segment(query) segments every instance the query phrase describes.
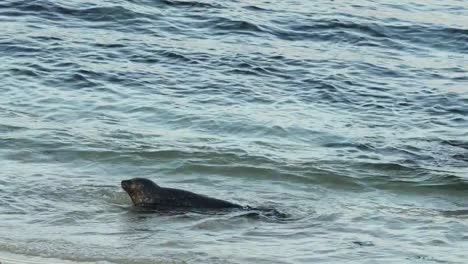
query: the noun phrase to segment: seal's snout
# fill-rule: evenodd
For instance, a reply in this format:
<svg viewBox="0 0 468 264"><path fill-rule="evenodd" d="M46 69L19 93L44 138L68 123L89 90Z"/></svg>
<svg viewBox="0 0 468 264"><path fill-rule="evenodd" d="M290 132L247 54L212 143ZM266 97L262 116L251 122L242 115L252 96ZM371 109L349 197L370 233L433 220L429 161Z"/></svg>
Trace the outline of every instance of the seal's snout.
<svg viewBox="0 0 468 264"><path fill-rule="evenodd" d="M126 191L130 188L131 182L128 180L124 180L122 181L121 182L121 187Z"/></svg>

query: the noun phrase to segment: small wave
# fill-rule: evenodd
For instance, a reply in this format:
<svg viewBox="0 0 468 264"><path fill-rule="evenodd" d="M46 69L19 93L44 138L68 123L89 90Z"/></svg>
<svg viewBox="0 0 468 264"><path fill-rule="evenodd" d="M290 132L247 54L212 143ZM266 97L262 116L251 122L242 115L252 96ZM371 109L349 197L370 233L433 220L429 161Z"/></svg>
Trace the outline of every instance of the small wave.
<svg viewBox="0 0 468 264"><path fill-rule="evenodd" d="M253 5L247 5L249 6L244 6L242 7L248 10L257 11L268 11L270 10L257 6Z"/></svg>
<svg viewBox="0 0 468 264"><path fill-rule="evenodd" d="M258 26L250 22L238 20L220 19L214 24L216 25L212 26L217 29L228 31L232 31L236 32L241 31L262 32L264 31Z"/></svg>
<svg viewBox="0 0 468 264"><path fill-rule="evenodd" d="M183 62L190 63L194 62L195 61L185 55L180 52L165 50L159 53L159 54L169 59Z"/></svg>
<svg viewBox="0 0 468 264"><path fill-rule="evenodd" d="M460 210L445 210L441 211L442 215L449 217L466 218L468 218L468 209L464 209Z"/></svg>
<svg viewBox="0 0 468 264"><path fill-rule="evenodd" d="M211 8L219 8L223 7L220 4L216 3L211 3L199 1L186 1L168 0L157 0L164 4L168 6L174 7L185 8L200 8L204 9Z"/></svg>
<svg viewBox="0 0 468 264"><path fill-rule="evenodd" d="M456 28L446 28L435 25L400 25L381 22L370 23L365 21L356 22L347 20L329 19L320 18L320 20L302 19L294 21L275 21L269 26L270 32L280 38L287 40L304 40L327 41L352 43L358 46L374 45L387 48L402 49L408 49L419 50L418 46L454 51L468 51L464 44L468 41L468 35L467 30Z"/></svg>
<svg viewBox="0 0 468 264"><path fill-rule="evenodd" d="M100 7L92 6L76 8L59 4L55 2L46 0L30 1L17 1L5 6L5 7L14 9L22 12L21 15L32 15L42 17L51 20L65 20L69 17L93 22L118 21L130 20L139 17L145 17L146 15L142 13L137 13L124 7L119 5L111 6L104 6Z"/></svg>
<svg viewBox="0 0 468 264"><path fill-rule="evenodd" d="M418 193L424 193L428 191L435 191L450 194L455 194L460 197L468 195L465 192L468 187L468 182L466 179L458 177L454 175L440 175L415 173L413 174L407 174L400 177L395 176L395 177L384 179L369 178L366 180L370 185L384 189L387 189L395 191L411 192Z"/></svg>
<svg viewBox="0 0 468 264"><path fill-rule="evenodd" d="M311 24L292 24L287 28L296 32L324 31L331 30L336 31L343 30L343 32L350 30L356 32L360 32L372 37L383 38L388 37L380 27L376 24L370 24L358 23L347 21L343 21L335 19L330 20L322 19L319 21L307 21Z"/></svg>
<svg viewBox="0 0 468 264"><path fill-rule="evenodd" d="M359 46L380 46L388 48L392 47L398 50L405 47L399 43L398 39L394 39L386 34L383 26L379 24L359 23L348 21L343 21L335 19L329 20L321 18L320 20L301 19L294 21L275 21L267 26L268 32L281 39L291 41L306 40L332 42L344 42L353 44Z"/></svg>
<svg viewBox="0 0 468 264"><path fill-rule="evenodd" d="M239 20L223 17L217 17L213 18L210 18L201 22L194 24L200 28L208 27L214 30L214 34L257 34L266 32L260 26L252 22L247 21L243 20Z"/></svg>
<svg viewBox="0 0 468 264"><path fill-rule="evenodd" d="M21 57L26 55L30 56L31 54L40 52L42 50L38 47L33 47L37 45L33 45L21 44L13 43L1 43L0 46L0 50L7 53L13 53L17 56Z"/></svg>
<svg viewBox="0 0 468 264"><path fill-rule="evenodd" d="M462 148L468 150L468 141L458 140L444 140L440 143L456 147Z"/></svg>
<svg viewBox="0 0 468 264"><path fill-rule="evenodd" d="M10 68L9 71L12 74L16 76L20 76L22 75L28 77L39 77L40 75L40 74L33 70L31 70L27 68Z"/></svg>
<svg viewBox="0 0 468 264"><path fill-rule="evenodd" d="M287 75L282 73L282 71L277 68L273 66L264 66L266 67L260 66L256 66L255 64L247 62L241 62L241 63L229 65L231 69L225 71L225 73L230 74L252 75L255 76L271 76L283 78L288 78L288 76Z"/></svg>
<svg viewBox="0 0 468 264"><path fill-rule="evenodd" d="M401 164L395 163L359 163L358 167L363 168L373 169L381 171L385 171L402 172L414 172L415 170L416 169Z"/></svg>

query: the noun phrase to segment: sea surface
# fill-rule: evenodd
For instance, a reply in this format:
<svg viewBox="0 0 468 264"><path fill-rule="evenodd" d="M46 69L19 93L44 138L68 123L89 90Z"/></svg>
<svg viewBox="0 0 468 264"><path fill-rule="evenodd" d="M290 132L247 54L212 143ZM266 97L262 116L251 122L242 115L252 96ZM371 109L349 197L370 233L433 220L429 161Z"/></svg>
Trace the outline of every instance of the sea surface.
<svg viewBox="0 0 468 264"><path fill-rule="evenodd" d="M112 264L197 263L468 263L468 4L467 0L428 1L236 0L0 0L0 263L89 263ZM148 177L162 186L184 189L252 207L275 208L281 215L250 211L158 213L135 210L119 181L135 177Z"/></svg>

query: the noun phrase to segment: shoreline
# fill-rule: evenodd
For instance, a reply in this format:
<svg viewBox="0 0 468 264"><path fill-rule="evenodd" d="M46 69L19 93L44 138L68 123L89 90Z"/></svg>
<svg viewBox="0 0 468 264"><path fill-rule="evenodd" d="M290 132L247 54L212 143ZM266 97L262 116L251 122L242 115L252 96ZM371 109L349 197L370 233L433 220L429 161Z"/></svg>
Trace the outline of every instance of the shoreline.
<svg viewBox="0 0 468 264"><path fill-rule="evenodd" d="M99 262L93 261L92 262L86 261L79 261L67 260L56 258L52 258L36 256L31 256L18 254L4 251L0 251L0 264L78 264L76 263L83 264L101 263L104 264L113 264L113 262L103 261L97 261Z"/></svg>

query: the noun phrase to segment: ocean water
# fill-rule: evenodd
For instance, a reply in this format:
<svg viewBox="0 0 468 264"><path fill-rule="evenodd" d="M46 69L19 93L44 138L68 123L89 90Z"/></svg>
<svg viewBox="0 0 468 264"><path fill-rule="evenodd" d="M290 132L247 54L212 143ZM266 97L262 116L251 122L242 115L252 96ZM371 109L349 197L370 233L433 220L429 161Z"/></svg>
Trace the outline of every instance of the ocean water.
<svg viewBox="0 0 468 264"><path fill-rule="evenodd" d="M1 0L0 9L0 262L5 263L406 263L466 263L468 256L468 1L438 1L324 1L103 0ZM288 216L282 217L238 211L225 213L187 212L178 215L136 212L119 181L134 177L148 177L162 186L180 188L250 206L274 208Z"/></svg>

